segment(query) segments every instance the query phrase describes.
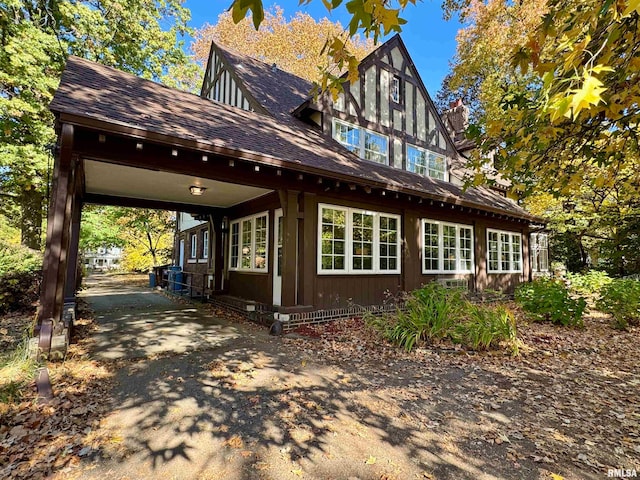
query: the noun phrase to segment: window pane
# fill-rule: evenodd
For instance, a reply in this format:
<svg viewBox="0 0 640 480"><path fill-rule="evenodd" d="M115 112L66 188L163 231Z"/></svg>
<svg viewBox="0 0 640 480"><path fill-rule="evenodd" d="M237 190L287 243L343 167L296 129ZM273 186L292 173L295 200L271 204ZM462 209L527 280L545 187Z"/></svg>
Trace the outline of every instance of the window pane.
<svg viewBox="0 0 640 480"><path fill-rule="evenodd" d="M392 217L386 217L382 215L380 217L379 242L380 270L396 270L397 260L397 219Z"/></svg>
<svg viewBox="0 0 640 480"><path fill-rule="evenodd" d="M439 270L439 253L438 230L438 224L424 221L424 270Z"/></svg>
<svg viewBox="0 0 640 480"><path fill-rule="evenodd" d="M443 225L443 255L444 253L443 262L443 270L452 271L456 271L456 226Z"/></svg>
<svg viewBox="0 0 640 480"><path fill-rule="evenodd" d="M443 156L432 153L429 153L429 176L435 178L439 179L444 180L445 176L446 164L445 159Z"/></svg>
<svg viewBox="0 0 640 480"><path fill-rule="evenodd" d="M512 270L517 271L521 271L521 244L520 246L521 239L519 234L514 234L511 236L512 240Z"/></svg>
<svg viewBox="0 0 640 480"><path fill-rule="evenodd" d="M408 145L407 148L407 170L416 173L420 175L426 175L428 170L427 159L427 155L426 151L418 149L412 146Z"/></svg>
<svg viewBox="0 0 640 480"><path fill-rule="evenodd" d="M348 125L343 123L335 122L334 138L340 143L348 149L357 154L360 155L360 131L358 127Z"/></svg>
<svg viewBox="0 0 640 480"><path fill-rule="evenodd" d="M239 223L231 223L231 251L230 268L238 268L239 239Z"/></svg>
<svg viewBox="0 0 640 480"><path fill-rule="evenodd" d="M357 212L352 212L353 259L352 265L354 270L373 270L373 215Z"/></svg>
<svg viewBox="0 0 640 480"><path fill-rule="evenodd" d="M267 216L262 216L255 219L255 247L254 268L259 269L266 269L267 267L266 257L267 253Z"/></svg>
<svg viewBox="0 0 640 480"><path fill-rule="evenodd" d="M499 271L499 256L498 233L496 232L488 232L488 255L489 271Z"/></svg>
<svg viewBox="0 0 640 480"><path fill-rule="evenodd" d="M510 235L506 233L500 233L501 253L500 260L501 258L501 271L510 271Z"/></svg>
<svg viewBox="0 0 640 480"><path fill-rule="evenodd" d="M344 258L345 254L344 245L346 240L345 235L346 219L344 211L340 210L323 207L321 215L322 221L322 225L321 229L322 235L322 248L321 265L323 270L340 270L344 269Z"/></svg>
<svg viewBox="0 0 640 480"><path fill-rule="evenodd" d="M365 131L364 159L387 165L388 142L387 138L380 135L375 134L371 132Z"/></svg>
<svg viewBox="0 0 640 480"><path fill-rule="evenodd" d="M472 258L472 251L473 247L472 236L472 228L460 227L459 232L460 235L459 240L460 262L460 269L466 271L470 271L473 269Z"/></svg>
<svg viewBox="0 0 640 480"><path fill-rule="evenodd" d="M242 259L241 263L240 268L246 269L250 269L252 264L252 254L251 250L252 246L252 219L242 221Z"/></svg>

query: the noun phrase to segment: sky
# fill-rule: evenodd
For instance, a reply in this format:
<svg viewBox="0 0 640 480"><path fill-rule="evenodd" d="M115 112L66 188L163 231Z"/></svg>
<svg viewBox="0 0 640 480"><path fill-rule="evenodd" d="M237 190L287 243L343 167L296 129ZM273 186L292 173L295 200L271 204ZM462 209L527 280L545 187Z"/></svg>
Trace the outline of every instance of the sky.
<svg viewBox="0 0 640 480"><path fill-rule="evenodd" d="M462 26L454 19L447 21L442 19L441 0L418 0L417 6L409 5L402 16L409 22L403 28L401 36L428 91L434 99L449 68L449 61L454 57L456 44L455 39L458 30ZM265 9L274 4L283 8L286 17L291 17L298 11L303 11L317 20L326 17L333 21L340 21L343 26L347 25L350 17L344 8L336 12L328 13L321 0L313 0L307 6L300 6L298 0L279 0L275 2L264 0ZM191 10L192 18L188 25L194 28L199 28L206 23L215 24L219 15L229 7L231 0L186 0L184 5Z"/></svg>

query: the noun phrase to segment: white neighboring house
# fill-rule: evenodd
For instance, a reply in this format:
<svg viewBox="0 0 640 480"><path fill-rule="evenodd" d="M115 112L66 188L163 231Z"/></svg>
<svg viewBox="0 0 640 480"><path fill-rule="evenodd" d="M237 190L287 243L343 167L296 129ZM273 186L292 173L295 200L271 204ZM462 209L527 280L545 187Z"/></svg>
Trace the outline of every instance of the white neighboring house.
<svg viewBox="0 0 640 480"><path fill-rule="evenodd" d="M83 252L84 264L85 268L89 271L105 271L114 270L120 268L123 251L123 249L119 247L100 247L95 250L86 250Z"/></svg>

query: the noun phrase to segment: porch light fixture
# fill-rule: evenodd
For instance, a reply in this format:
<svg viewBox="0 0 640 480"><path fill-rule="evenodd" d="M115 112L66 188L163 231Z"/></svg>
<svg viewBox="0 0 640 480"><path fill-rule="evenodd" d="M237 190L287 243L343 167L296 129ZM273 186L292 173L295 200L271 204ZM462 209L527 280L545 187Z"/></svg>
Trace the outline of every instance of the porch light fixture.
<svg viewBox="0 0 640 480"><path fill-rule="evenodd" d="M190 193L195 196L199 196L203 195L203 194L206 189L207 188L199 186L193 185L189 187Z"/></svg>
<svg viewBox="0 0 640 480"><path fill-rule="evenodd" d="M178 150L176 149L172 149L171 154L173 157L177 157L178 155Z"/></svg>
<svg viewBox="0 0 640 480"><path fill-rule="evenodd" d="M208 160L208 156L206 155L202 155L202 160L203 162L207 162Z"/></svg>

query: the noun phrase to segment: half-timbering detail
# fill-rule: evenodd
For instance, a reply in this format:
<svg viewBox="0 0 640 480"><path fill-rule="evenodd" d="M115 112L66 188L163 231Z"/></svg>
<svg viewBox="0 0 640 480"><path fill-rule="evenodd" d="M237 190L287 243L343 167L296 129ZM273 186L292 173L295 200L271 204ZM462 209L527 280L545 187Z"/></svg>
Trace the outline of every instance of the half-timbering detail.
<svg viewBox="0 0 640 480"><path fill-rule="evenodd" d="M43 290L38 321L42 349L48 352L52 335L65 330L63 318L75 298L72 286L81 204L99 203L179 210L171 288L254 312L273 312L281 318L329 318L353 304L368 307L382 304L387 295L412 290L431 280L478 290L487 288L509 290L532 276L529 251L530 224L542 221L496 191L483 187L462 190L458 173L465 167L460 148L459 123L454 111L441 120L399 36L394 37L362 61L359 81L348 85L335 103L328 96L310 97L312 84L280 69L213 44L201 96L186 94L80 58L70 57L51 107L61 128L47 236ZM535 237L536 266L542 270L546 260L543 241Z"/></svg>

